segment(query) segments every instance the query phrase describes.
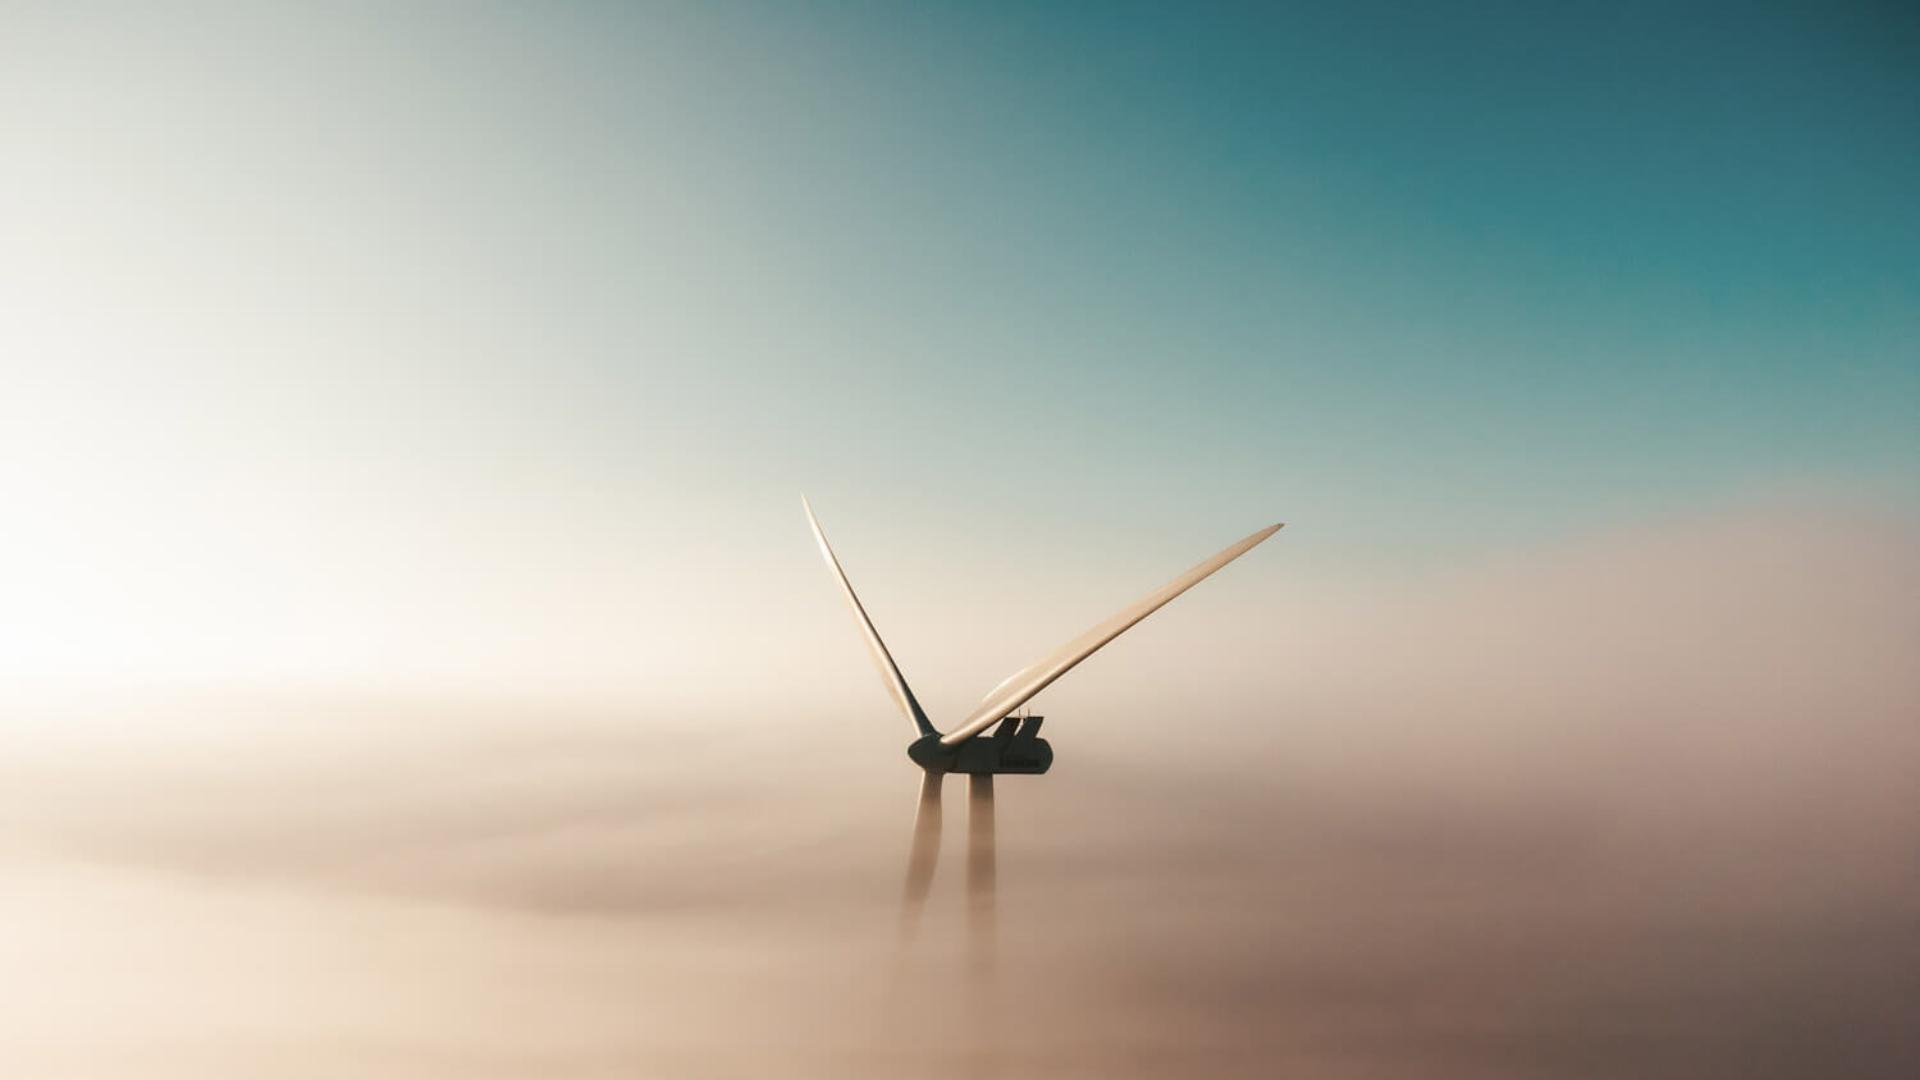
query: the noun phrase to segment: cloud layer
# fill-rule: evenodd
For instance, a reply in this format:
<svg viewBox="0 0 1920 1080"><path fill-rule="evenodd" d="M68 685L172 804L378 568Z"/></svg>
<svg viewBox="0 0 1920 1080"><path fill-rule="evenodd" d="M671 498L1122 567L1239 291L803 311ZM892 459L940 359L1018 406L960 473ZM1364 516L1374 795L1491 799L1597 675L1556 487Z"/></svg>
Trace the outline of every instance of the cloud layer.
<svg viewBox="0 0 1920 1080"><path fill-rule="evenodd" d="M1045 780L1000 784L999 946L989 975L967 963L959 792L948 791L947 848L921 935L903 946L894 921L913 785L893 746L827 738L848 722L703 721L296 701L178 705L229 716L212 726L144 709L144 731L43 743L7 765L5 947L15 957L0 985L18 1030L0 1041L6 1073L51 1077L820 1075L1191 1076L1908 1076L1920 1059L1920 885L1914 869L1916 818L1920 531L1902 519L1766 509L1661 524L1445 579L1317 598L1264 634L1249 626L1178 674L1116 657L1049 727L1061 758Z"/></svg>

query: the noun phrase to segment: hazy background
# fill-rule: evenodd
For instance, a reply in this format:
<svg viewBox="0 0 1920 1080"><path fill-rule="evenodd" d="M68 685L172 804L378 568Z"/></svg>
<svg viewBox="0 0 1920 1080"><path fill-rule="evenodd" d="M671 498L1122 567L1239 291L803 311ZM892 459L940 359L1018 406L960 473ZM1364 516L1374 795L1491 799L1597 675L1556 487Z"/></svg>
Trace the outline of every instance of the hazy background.
<svg viewBox="0 0 1920 1080"><path fill-rule="evenodd" d="M1910 1076L1920 1051L1920 139L1920 21L1902 6L1607 5L1546 15L1527 5L1212 8L802 5L0 6L0 1072L38 1078L887 1075ZM1000 784L1002 951L993 989L961 978L957 790L926 932L902 951L894 922L914 783L894 716L804 528L804 489L935 722L962 715L992 683L1229 540L1276 519L1290 528L1042 695L1056 769Z"/></svg>

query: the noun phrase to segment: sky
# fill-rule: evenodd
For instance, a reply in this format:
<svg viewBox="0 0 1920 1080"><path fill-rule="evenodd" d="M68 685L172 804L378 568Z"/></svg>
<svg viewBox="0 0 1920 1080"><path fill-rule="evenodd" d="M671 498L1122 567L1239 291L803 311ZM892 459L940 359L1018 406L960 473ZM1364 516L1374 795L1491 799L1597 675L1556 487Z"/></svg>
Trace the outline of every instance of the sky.
<svg viewBox="0 0 1920 1080"><path fill-rule="evenodd" d="M810 492L856 579L900 622L941 601L936 576L975 582L1009 613L1068 574L1112 574L1108 592L1061 616L1060 633L1255 526L1286 519L1286 572L1325 582L1427 572L1670 514L1789 493L1913 510L1920 462L1920 226L1914 19L1896 8L1609 5L1542 15L1523 5L1473 5L1448 16L1367 4L1311 8L799 5L9 7L0 100L7 196L0 208L8 556L9 676L38 685L400 680L431 693L479 680L537 695L572 686L628 698L635 655L677 656L759 598L784 633L815 596L796 495Z"/></svg>
<svg viewBox="0 0 1920 1080"><path fill-rule="evenodd" d="M52 1077L614 1075L896 1072L915 1050L860 1026L885 1000L956 1008L942 929L902 961L890 924L910 793L895 716L805 528L803 491L934 723L964 715L987 687L1228 542L1277 520L1289 527L1042 694L1056 771L1003 794L1005 965L1045 1001L1008 1075L1405 1075L1783 1075L1911 1073L1917 896L1912 870L1920 471L1920 18L1904 4L985 4L0 4L0 733L12 951L34 959L0 980L34 1037L0 1035L0 1070Z"/></svg>

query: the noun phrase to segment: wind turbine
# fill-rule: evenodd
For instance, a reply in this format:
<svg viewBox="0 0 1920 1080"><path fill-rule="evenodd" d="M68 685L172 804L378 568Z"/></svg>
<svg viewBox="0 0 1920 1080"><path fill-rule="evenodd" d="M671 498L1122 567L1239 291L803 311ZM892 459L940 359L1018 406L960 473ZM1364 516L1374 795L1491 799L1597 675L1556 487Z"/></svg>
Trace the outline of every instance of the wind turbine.
<svg viewBox="0 0 1920 1080"><path fill-rule="evenodd" d="M1044 718L1012 715L1035 695L1119 635L1278 531L1283 524L1270 525L1223 549L1040 660L1014 673L995 686L975 709L945 734L935 728L918 702L853 589L804 495L802 504L823 557L833 571L892 697L916 730L906 754L923 771L903 899L903 927L911 930L928 893L937 859L941 829L942 781L947 773L962 773L969 778L969 846L967 864L970 924L977 941L990 943L993 930L993 899L995 874L993 780L996 774L1045 774L1054 758L1050 744L1037 736ZM976 953L976 959L990 956L990 951Z"/></svg>

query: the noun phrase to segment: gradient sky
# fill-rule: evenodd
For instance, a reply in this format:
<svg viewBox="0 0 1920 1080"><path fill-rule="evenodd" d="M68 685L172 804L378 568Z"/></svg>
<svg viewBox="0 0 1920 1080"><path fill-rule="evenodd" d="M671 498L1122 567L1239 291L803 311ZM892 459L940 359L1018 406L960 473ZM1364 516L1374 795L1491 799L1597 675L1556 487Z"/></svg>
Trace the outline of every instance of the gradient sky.
<svg viewBox="0 0 1920 1080"><path fill-rule="evenodd" d="M716 642L765 605L768 648L823 606L795 495L807 490L886 629L928 604L963 622L1057 600L1071 605L1031 643L1038 649L1251 527L1285 518L1285 573L1318 582L1416 575L1698 508L1809 493L1913 511L1920 496L1920 28L1902 5L1611 4L1543 13L1526 4L1287 7L710 5L7 7L0 43L0 432L7 529L8 675L33 683L527 680L635 693L672 670L724 668Z"/></svg>
<svg viewBox="0 0 1920 1080"><path fill-rule="evenodd" d="M981 1032L1013 1077L1657 1078L1919 1076L1920 666L1920 18L1909 4L1282 5L0 4L0 957L0 1075L66 1080L982 1076ZM999 784L1001 982L964 978L956 784L924 937L903 947L895 923L914 785L905 740L804 524L804 490L933 720L1209 553L1276 519L1290 526L1035 699L1058 755L1050 775Z"/></svg>

